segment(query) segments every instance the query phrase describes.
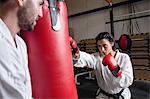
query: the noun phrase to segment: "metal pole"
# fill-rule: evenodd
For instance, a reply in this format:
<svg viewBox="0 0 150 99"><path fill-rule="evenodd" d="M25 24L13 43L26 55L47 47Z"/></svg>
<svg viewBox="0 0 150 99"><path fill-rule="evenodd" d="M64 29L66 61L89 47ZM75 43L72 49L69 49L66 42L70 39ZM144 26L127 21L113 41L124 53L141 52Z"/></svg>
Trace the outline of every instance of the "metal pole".
<svg viewBox="0 0 150 99"><path fill-rule="evenodd" d="M113 8L112 3L109 3L109 5L110 9L109 7L110 11L109 14L110 12L110 21L111 33L114 38L114 28L113 15Z"/></svg>

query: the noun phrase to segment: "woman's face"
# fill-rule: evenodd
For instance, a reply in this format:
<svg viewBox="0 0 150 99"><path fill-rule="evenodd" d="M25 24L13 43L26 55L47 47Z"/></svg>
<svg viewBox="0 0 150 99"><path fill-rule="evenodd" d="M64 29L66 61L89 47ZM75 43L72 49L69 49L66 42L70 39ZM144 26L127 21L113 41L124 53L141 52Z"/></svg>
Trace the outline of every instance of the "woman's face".
<svg viewBox="0 0 150 99"><path fill-rule="evenodd" d="M101 39L103 40L98 40L97 45L100 53L106 55L113 51L112 47L114 46L114 42L111 42L106 39Z"/></svg>

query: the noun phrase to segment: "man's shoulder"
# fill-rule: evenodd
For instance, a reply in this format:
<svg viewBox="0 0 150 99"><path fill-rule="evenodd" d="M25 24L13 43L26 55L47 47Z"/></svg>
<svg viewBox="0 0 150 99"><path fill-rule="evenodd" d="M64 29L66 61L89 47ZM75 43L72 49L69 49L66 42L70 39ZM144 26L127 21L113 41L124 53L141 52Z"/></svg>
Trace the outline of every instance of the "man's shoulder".
<svg viewBox="0 0 150 99"><path fill-rule="evenodd" d="M20 36L16 35L16 41L19 45L17 46L21 46L25 48L26 48L26 43L25 42Z"/></svg>
<svg viewBox="0 0 150 99"><path fill-rule="evenodd" d="M19 42L23 44L25 44L25 42L20 36L16 35L16 39L18 43Z"/></svg>

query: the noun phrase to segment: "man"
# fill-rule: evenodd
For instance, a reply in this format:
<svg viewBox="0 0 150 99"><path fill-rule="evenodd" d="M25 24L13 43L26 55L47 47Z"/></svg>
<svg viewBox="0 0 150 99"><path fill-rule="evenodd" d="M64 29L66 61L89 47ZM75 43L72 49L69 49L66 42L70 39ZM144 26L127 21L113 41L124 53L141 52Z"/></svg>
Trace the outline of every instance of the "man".
<svg viewBox="0 0 150 99"><path fill-rule="evenodd" d="M42 6L44 2L43 0L0 0L0 99L32 99L31 83L30 78L28 67L27 50L26 46L24 42L17 34L21 30L29 30L29 31L33 30L37 20L41 17L42 17Z"/></svg>

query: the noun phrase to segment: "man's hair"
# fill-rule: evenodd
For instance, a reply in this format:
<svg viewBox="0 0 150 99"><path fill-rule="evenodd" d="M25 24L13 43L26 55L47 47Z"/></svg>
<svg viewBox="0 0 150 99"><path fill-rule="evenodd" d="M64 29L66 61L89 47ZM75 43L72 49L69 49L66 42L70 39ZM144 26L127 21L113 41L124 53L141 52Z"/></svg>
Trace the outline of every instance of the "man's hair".
<svg viewBox="0 0 150 99"><path fill-rule="evenodd" d="M10 0L0 0L0 9L1 7L1 6L9 1Z"/></svg>
<svg viewBox="0 0 150 99"><path fill-rule="evenodd" d="M10 0L0 0L0 4L5 3L6 2Z"/></svg>
<svg viewBox="0 0 150 99"><path fill-rule="evenodd" d="M102 32L98 34L95 39L96 41L96 45L98 41L103 39L107 39L109 42L115 42L113 37L110 33L106 32ZM113 50L115 50L115 46L113 46Z"/></svg>

